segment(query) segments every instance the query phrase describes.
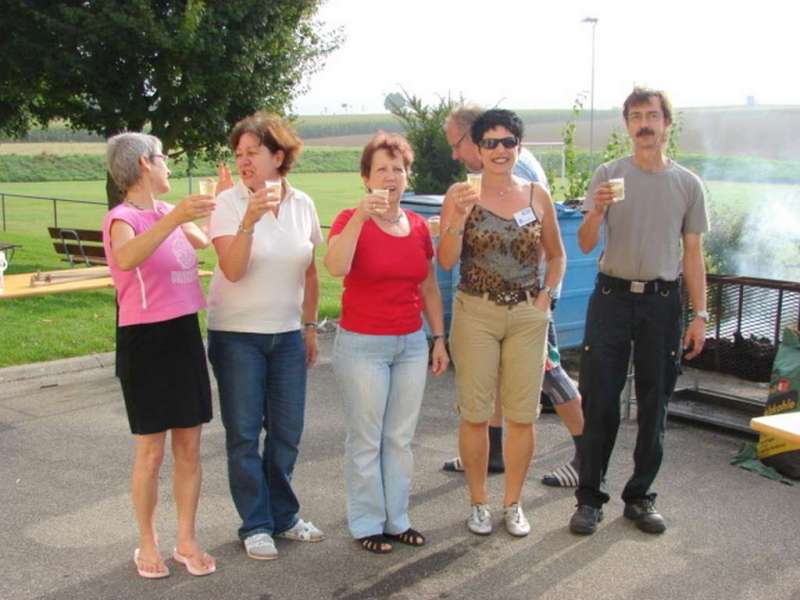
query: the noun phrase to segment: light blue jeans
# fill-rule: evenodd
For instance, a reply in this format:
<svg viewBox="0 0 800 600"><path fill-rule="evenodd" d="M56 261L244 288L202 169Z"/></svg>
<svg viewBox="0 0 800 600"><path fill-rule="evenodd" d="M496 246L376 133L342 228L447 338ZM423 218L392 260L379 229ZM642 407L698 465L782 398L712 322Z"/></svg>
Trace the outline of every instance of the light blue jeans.
<svg viewBox="0 0 800 600"><path fill-rule="evenodd" d="M355 333L340 328L335 339L333 364L338 383L343 393L346 423L345 468L348 526L355 539L383 533L398 534L409 529L408 505L413 464L411 444L415 432L424 392L428 359L428 345L423 330L405 335L371 335Z"/></svg>

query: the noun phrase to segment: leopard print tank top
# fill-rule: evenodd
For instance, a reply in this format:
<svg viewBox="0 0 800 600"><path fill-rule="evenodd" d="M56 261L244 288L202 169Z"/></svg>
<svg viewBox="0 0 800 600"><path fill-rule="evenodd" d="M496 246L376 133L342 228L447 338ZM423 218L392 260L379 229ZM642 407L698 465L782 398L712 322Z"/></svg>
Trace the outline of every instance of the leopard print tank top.
<svg viewBox="0 0 800 600"><path fill-rule="evenodd" d="M532 222L520 227L514 218L506 219L499 216L479 205L475 205L465 224L462 250L459 289L472 294L495 293L523 290L534 291L538 289L542 226L537 216Z"/></svg>

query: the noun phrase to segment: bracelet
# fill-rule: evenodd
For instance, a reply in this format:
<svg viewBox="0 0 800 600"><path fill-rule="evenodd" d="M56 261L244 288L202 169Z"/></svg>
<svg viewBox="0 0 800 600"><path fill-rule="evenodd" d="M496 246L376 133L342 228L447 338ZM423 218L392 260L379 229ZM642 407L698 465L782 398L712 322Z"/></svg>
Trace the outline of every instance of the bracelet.
<svg viewBox="0 0 800 600"><path fill-rule="evenodd" d="M249 228L245 227L241 222L238 227L237 233L243 233L249 235L253 235L254 229L252 226Z"/></svg>
<svg viewBox="0 0 800 600"><path fill-rule="evenodd" d="M318 322L314 321L308 321L310 322L305 322L303 325L304 328L312 328L315 330L317 330L319 326Z"/></svg>
<svg viewBox="0 0 800 600"><path fill-rule="evenodd" d="M443 334L435 334L431 336L432 341L434 342L440 339L444 341L445 337Z"/></svg>
<svg viewBox="0 0 800 600"><path fill-rule="evenodd" d="M450 233L452 235L459 236L463 235L464 231L464 228L457 229L451 225L449 225L445 230L446 233Z"/></svg>

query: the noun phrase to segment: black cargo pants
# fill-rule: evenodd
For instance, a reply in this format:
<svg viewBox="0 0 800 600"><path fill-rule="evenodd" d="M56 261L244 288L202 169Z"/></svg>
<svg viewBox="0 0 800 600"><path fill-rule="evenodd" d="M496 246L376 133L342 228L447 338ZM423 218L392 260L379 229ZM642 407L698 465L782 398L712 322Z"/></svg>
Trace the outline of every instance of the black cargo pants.
<svg viewBox="0 0 800 600"><path fill-rule="evenodd" d="M577 504L600 507L610 499L603 487L606 473L620 423L620 396L626 382L631 346L633 340L638 432L634 454L634 471L623 491L622 498L626 502L656 495L649 490L661 466L667 404L675 385L679 369L682 326L682 305L680 287L648 293L637 293L612 289L598 281L589 303L581 362L579 385L585 422L580 449L579 487L576 492Z"/></svg>

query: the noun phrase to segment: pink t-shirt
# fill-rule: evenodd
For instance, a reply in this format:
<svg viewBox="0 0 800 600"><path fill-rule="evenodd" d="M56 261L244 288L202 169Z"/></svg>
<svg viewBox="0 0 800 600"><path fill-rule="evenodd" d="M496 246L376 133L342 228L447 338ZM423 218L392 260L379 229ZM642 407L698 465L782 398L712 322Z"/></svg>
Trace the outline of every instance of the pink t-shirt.
<svg viewBox="0 0 800 600"><path fill-rule="evenodd" d="M110 228L114 220L120 220L129 224L137 235L146 231L173 209L172 205L162 202L156 202L156 210L140 210L121 203L106 214L103 225L103 235L105 251L116 290L119 307L119 325L123 326L164 321L195 313L206 306L199 281L195 250L180 227L175 228L154 253L133 270L123 271L115 264L111 248Z"/></svg>

